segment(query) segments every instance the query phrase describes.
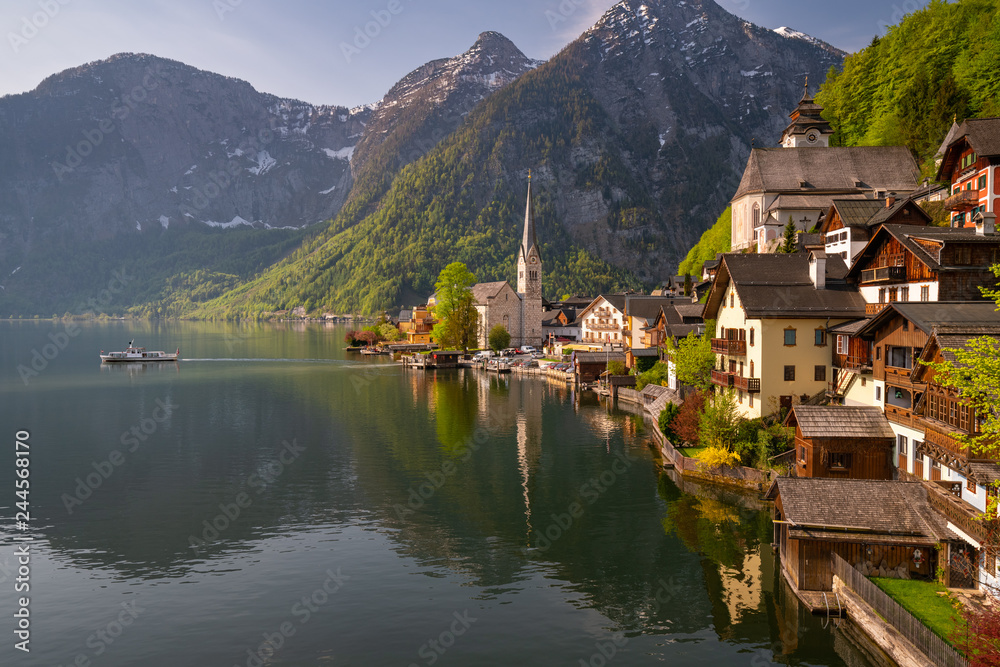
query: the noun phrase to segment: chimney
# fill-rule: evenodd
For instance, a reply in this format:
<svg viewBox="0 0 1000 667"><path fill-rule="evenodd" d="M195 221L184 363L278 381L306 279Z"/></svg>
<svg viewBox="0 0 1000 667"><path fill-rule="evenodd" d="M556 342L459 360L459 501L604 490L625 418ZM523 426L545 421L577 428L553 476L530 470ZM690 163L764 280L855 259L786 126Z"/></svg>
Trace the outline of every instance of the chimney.
<svg viewBox="0 0 1000 667"><path fill-rule="evenodd" d="M996 216L995 213L989 212L980 212L974 217L976 232L977 235L982 236L993 236L996 232L995 220Z"/></svg>
<svg viewBox="0 0 1000 667"><path fill-rule="evenodd" d="M810 279L813 284L815 289L825 289L826 265L826 254L824 250L815 249L809 252L809 271Z"/></svg>
<svg viewBox="0 0 1000 667"><path fill-rule="evenodd" d="M896 200L895 193L887 193L886 198L886 208L891 208L895 204Z"/></svg>

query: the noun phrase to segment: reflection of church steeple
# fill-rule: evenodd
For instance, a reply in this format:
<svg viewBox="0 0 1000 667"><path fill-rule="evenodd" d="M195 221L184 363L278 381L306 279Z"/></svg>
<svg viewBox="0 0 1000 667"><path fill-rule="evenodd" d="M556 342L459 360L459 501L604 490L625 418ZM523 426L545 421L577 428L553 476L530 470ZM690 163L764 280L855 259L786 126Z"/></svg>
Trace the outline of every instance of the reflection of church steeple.
<svg viewBox="0 0 1000 667"><path fill-rule="evenodd" d="M538 465L541 454L542 422L542 400L540 383L528 380L512 384L511 398L519 408L516 424L517 456L523 494L527 527L527 535L532 535L533 530L529 489L531 478Z"/></svg>

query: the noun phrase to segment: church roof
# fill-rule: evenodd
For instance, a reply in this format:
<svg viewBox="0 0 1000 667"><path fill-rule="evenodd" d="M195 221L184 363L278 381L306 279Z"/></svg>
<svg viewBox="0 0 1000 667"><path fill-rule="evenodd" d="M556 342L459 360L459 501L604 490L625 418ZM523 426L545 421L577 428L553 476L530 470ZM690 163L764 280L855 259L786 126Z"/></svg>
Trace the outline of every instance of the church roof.
<svg viewBox="0 0 1000 667"><path fill-rule="evenodd" d="M488 299L496 297L504 286L508 284L506 280L487 283L478 283L472 287L473 297L477 305L487 305Z"/></svg>
<svg viewBox="0 0 1000 667"><path fill-rule="evenodd" d="M538 245L535 228L531 184L531 177L529 172L527 201L523 234L521 249L522 254L526 257L531 248L535 247L540 258L540 249Z"/></svg>
<svg viewBox="0 0 1000 667"><path fill-rule="evenodd" d="M919 169L910 152L905 146L874 147L757 148L752 150L739 187L732 201L752 193L791 193L800 194L817 193L857 194L876 189L908 193L919 186Z"/></svg>

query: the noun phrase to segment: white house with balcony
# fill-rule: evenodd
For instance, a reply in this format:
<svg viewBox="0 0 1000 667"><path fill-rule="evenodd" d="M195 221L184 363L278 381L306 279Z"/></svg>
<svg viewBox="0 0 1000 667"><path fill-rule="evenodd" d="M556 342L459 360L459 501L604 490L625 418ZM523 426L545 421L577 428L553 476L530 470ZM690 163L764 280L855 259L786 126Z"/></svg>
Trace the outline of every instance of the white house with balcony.
<svg viewBox="0 0 1000 667"><path fill-rule="evenodd" d="M577 317L580 327L582 343L597 346L623 347L625 342L624 338L626 329L625 320L625 304L626 294L614 294L612 295L601 295L594 299Z"/></svg>

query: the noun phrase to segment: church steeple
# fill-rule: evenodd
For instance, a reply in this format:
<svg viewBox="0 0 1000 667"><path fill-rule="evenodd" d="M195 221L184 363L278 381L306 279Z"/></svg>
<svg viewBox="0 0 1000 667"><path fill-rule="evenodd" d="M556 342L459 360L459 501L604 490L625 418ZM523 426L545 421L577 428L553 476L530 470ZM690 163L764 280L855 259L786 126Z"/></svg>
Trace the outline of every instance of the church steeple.
<svg viewBox="0 0 1000 667"><path fill-rule="evenodd" d="M536 234L533 205L531 175L529 170L527 199L523 234L517 257L518 276L517 291L521 298L521 332L522 344L540 344L542 337L542 262Z"/></svg>
<svg viewBox="0 0 1000 667"><path fill-rule="evenodd" d="M808 77L806 77L803 95L796 108L789 116L792 122L784 131L781 138L781 146L786 148L809 147L829 147L829 137L835 132L829 122L822 118L823 107L815 103L814 98L810 96L808 88Z"/></svg>
<svg viewBox="0 0 1000 667"><path fill-rule="evenodd" d="M531 172L529 168L528 177L528 186L527 201L522 243L520 250L520 254L526 258L532 247L537 247L537 239L535 229L533 206L531 183Z"/></svg>

